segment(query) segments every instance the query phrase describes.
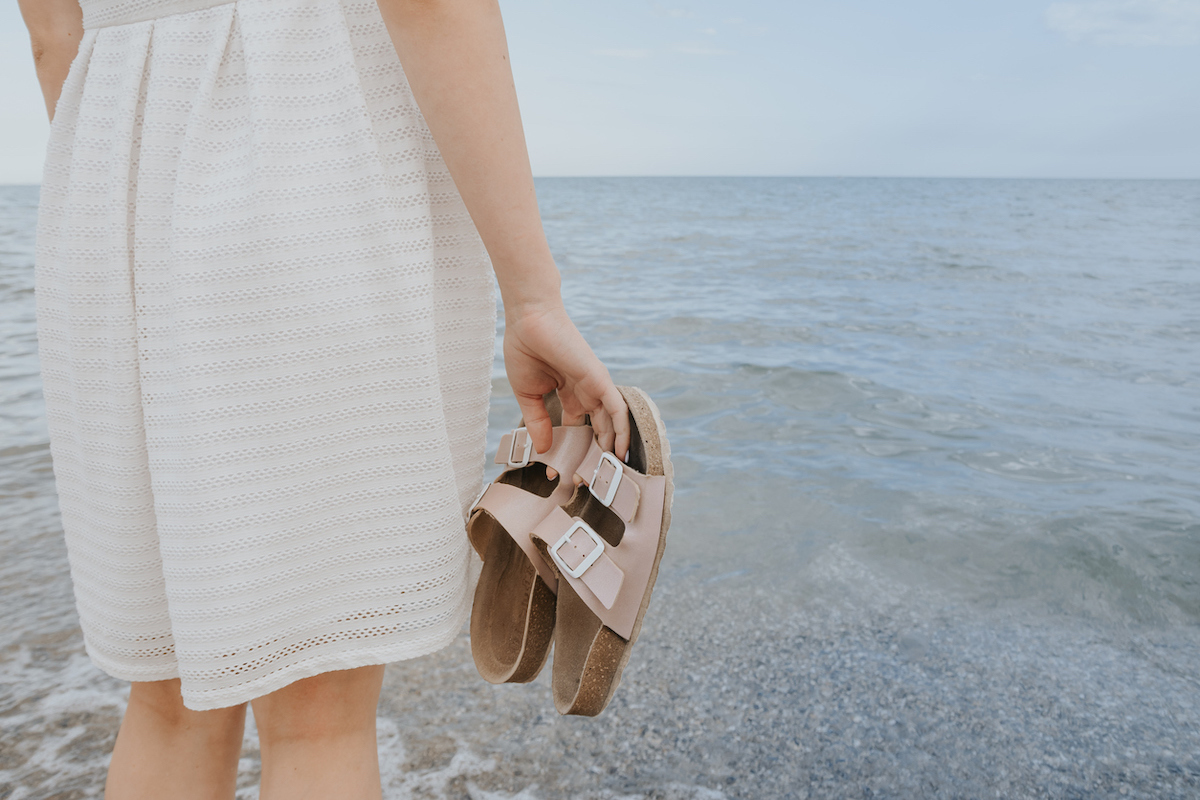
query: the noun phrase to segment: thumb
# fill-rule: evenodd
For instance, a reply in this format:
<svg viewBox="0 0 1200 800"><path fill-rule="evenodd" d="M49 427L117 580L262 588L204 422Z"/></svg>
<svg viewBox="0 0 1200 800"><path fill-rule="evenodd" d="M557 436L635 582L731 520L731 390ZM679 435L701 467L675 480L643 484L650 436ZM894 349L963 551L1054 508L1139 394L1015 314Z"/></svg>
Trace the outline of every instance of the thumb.
<svg viewBox="0 0 1200 800"><path fill-rule="evenodd" d="M535 451L539 453L544 453L550 449L553 441L552 422L541 395L534 395L516 394L516 398L522 414L524 425L533 443Z"/></svg>

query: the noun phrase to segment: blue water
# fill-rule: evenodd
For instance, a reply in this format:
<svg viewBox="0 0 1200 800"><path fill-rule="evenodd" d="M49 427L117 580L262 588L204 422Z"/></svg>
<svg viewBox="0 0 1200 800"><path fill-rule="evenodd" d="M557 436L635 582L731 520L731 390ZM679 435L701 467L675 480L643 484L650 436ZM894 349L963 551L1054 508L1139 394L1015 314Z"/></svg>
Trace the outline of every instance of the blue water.
<svg viewBox="0 0 1200 800"><path fill-rule="evenodd" d="M730 758L750 758L758 741L769 755L813 740L812 763L879 764L879 752L898 753L893 771L946 795L1057 793L1040 783L1021 783L1023 744L1043 720L1059 720L1031 752L1058 747L1066 764L1111 763L1110 773L1066 773L1060 794L1104 795L1119 785L1141 796L1183 796L1200 782L1200 717L1187 700L1197 687L1192 659L1200 629L1200 182L697 178L693 179L546 179L537 183L548 235L563 274L567 307L619 382L641 385L659 402L672 440L677 480L675 522L640 653L656 653L660 664L721 665L711 676L698 666L672 676L670 703L641 699L659 674L634 662L609 723L616 741L626 741L618 718L649 736L657 718L723 697L758 733ZM91 669L81 655L55 504L37 374L31 281L36 187L0 187L0 519L2 725L35 743L0 761L0 786L55 786L70 774L84 796L95 796L121 701L121 686ZM947 695L939 671L911 672L914 663L1008 664L1016 652L1006 620L1020 621L1021 664L970 686L950 712L932 700L916 728L943 732L951 744L976 740L988 756L961 768L932 743L907 756L888 738L902 712L884 707L880 733L848 733L844 751L818 743L850 713L812 717L831 702L820 671L854 676L846 697L893 697L894 686L930 682L929 697ZM671 784L672 797L720 797L678 788L678 780L727 789L724 767L704 754L735 741L715 727L711 738L678 745L687 767L634 769L622 791ZM745 635L750 607L784 625L775 643L793 655L772 656ZM564 750L518 738L510 755L555 760L586 729L558 719ZM497 363L491 444L518 416ZM506 746L477 721L454 735L462 754ZM457 694L483 691L468 664L443 666ZM1073 718L1061 705L1101 684L1110 687ZM1158 644L1128 646L1104 631L1136 631ZM755 700L782 687L797 692L776 708ZM986 736L993 729L1016 761L1007 767ZM773 797L765 777L734 796ZM449 797L471 771L463 767L440 784ZM65 695L92 717L69 716L53 699ZM87 750L63 730L86 730L96 744ZM810 716L781 721L769 715L794 706ZM413 698L399 687L390 701L399 709ZM445 709L408 720L419 728ZM835 780L828 797L851 792Z"/></svg>
<svg viewBox="0 0 1200 800"><path fill-rule="evenodd" d="M559 180L540 183L548 232L566 279L568 304L619 378L647 385L664 406L689 490L734 499L751 475L776 477L839 508L884 561L912 561L988 601L1039 596L1046 607L1122 620L1200 620L1200 201L1200 182L799 179ZM815 535L799 521L779 520L796 538ZM715 505L714 529L738 525Z"/></svg>

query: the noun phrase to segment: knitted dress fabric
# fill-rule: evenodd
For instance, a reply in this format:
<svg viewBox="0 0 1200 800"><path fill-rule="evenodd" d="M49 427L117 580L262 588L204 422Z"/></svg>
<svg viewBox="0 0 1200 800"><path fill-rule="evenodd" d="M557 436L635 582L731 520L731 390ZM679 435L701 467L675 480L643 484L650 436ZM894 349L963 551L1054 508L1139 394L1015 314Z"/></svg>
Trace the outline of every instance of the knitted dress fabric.
<svg viewBox="0 0 1200 800"><path fill-rule="evenodd" d="M464 515L481 484L494 337L494 286L487 256L415 103L374 0L82 0L85 32L53 120L41 198L37 261L39 343L53 459L79 616L91 660L112 676L140 682L180 677L184 703L195 710L236 705L313 674L415 657L443 647L456 636L468 615L477 566L464 532Z"/></svg>

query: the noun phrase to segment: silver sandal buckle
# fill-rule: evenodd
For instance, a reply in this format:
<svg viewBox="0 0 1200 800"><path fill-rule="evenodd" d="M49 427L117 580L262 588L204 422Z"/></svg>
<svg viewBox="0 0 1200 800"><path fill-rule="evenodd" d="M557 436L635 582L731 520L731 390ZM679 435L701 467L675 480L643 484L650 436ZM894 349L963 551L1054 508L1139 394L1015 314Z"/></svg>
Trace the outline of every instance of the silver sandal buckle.
<svg viewBox="0 0 1200 800"><path fill-rule="evenodd" d="M532 440L525 427L520 427L513 430L507 462L508 467L513 468L523 467L528 465L533 447ZM519 461L517 458L519 434L524 437L523 449L523 453Z"/></svg>
<svg viewBox="0 0 1200 800"><path fill-rule="evenodd" d="M588 568L598 560L604 549L605 543L593 529L584 521L577 519L562 537L550 548L549 552L551 557L564 573L573 578L580 578ZM563 561L558 551L569 542L576 531L583 531L591 538L596 546L584 558L577 567L571 568Z"/></svg>
<svg viewBox="0 0 1200 800"><path fill-rule="evenodd" d="M589 485L589 491L606 507L610 507L615 498L623 476L623 465L613 454L606 451L602 453ZM601 470L605 463L611 464L614 470L614 475L603 498L596 491L596 484L599 479Z"/></svg>

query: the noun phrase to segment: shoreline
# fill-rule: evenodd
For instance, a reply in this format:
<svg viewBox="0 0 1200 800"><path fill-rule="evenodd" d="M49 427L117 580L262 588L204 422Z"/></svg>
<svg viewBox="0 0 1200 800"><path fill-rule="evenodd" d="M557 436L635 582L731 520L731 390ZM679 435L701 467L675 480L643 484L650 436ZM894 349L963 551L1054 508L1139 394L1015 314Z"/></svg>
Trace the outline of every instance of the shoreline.
<svg viewBox="0 0 1200 800"><path fill-rule="evenodd" d="M1070 618L1019 618L946 602L945 596L888 581L836 545L826 549L801 574L814 597L797 608L788 592L772 593L750 575L703 575L679 552L666 565L641 637L614 703L597 719L557 716L549 695L549 668L531 685L491 686L475 673L465 631L447 648L431 656L388 666L378 719L386 798L470 798L474 800L796 798L863 796L1005 796L1186 798L1200 790L1200 709L1193 666L1200 658L1200 628L1178 626L1134 634ZM8 701L0 720L8 746L0 772L0 792L9 798L101 797L104 769L126 690L86 662L76 632L65 631L28 639L4 654ZM256 797L257 748L251 724L243 757L239 798Z"/></svg>

